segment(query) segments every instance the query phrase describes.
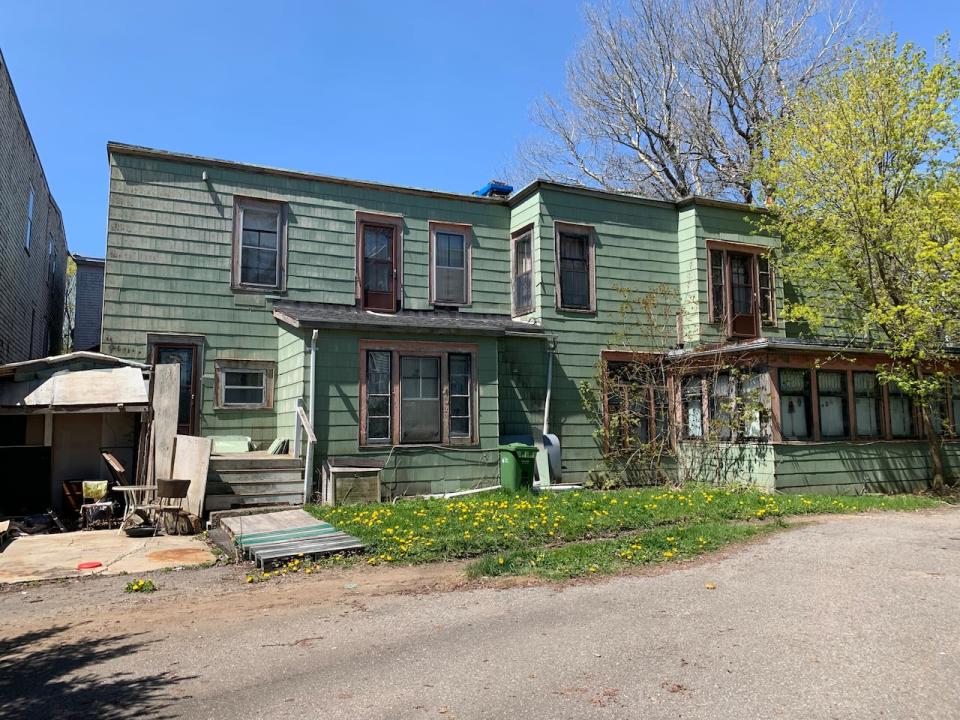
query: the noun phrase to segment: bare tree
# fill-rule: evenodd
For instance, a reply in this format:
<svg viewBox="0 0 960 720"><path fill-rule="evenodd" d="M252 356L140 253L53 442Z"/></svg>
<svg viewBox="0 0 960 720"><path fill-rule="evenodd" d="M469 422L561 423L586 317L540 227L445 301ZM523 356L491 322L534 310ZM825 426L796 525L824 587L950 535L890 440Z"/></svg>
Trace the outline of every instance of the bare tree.
<svg viewBox="0 0 960 720"><path fill-rule="evenodd" d="M670 199L697 194L753 201L753 164L763 145L763 124L789 111L788 98L834 64L842 47L863 27L854 0L628 0L624 3L586 7L587 37L568 66L567 99L547 97L535 108L535 119L547 132L547 139L522 148L521 163L534 173L554 179Z"/></svg>

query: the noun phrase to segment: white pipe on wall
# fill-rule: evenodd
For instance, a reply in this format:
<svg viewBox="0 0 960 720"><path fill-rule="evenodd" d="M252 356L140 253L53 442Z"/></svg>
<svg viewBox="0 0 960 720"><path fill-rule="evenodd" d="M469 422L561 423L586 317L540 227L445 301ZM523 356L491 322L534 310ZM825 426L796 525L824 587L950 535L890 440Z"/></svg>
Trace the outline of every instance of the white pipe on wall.
<svg viewBox="0 0 960 720"><path fill-rule="evenodd" d="M548 363L546 383L546 389L542 433L545 436L548 432L550 406L551 400L552 384L553 348L548 348Z"/></svg>
<svg viewBox="0 0 960 720"><path fill-rule="evenodd" d="M309 397L308 404L309 422L316 433L315 406L316 351L318 330L312 330L311 345L309 383ZM315 443L308 439L304 475L304 503L309 502L313 479Z"/></svg>

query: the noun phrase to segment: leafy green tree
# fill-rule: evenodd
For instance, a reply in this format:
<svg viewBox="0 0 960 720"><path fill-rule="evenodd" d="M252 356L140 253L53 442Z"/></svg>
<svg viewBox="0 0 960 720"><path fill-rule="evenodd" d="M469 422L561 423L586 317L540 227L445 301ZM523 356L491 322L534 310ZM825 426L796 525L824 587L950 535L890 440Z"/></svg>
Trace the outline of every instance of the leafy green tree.
<svg viewBox="0 0 960 720"><path fill-rule="evenodd" d="M960 153L958 118L960 66L949 54L946 37L941 39L936 59L929 61L925 52L892 36L855 45L849 50L837 71L800 90L788 118L769 127L767 156L760 166L758 181L766 190L766 204L773 210L760 222L783 238L782 270L786 281L798 289L798 300L787 310L790 317L808 322L815 333L827 324L891 356L891 364L880 369L882 382L895 382L918 403L934 469L932 488L942 490L945 476L936 413L945 392L946 362L960 340Z"/></svg>

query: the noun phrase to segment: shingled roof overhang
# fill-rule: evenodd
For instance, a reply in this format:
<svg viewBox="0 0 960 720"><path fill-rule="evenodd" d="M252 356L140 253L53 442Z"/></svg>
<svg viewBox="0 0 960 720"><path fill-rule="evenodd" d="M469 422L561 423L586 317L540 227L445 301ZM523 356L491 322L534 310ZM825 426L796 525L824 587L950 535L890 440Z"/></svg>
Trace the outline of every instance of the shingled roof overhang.
<svg viewBox="0 0 960 720"><path fill-rule="evenodd" d="M364 310L357 307L325 303L288 301L283 300L274 302L273 313L276 319L295 328L314 329L352 329L397 331L421 333L451 333L475 335L546 337L542 327L513 320L509 315L472 313L443 310L401 310L395 313L383 313Z"/></svg>

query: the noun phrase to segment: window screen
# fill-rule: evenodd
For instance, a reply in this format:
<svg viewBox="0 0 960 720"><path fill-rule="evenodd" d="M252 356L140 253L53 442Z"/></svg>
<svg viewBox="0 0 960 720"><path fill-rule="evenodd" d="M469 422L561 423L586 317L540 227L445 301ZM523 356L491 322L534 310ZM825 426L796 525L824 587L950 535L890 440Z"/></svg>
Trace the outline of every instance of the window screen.
<svg viewBox="0 0 960 720"><path fill-rule="evenodd" d="M845 438L849 436L849 427L848 398L845 372L831 372L821 371L817 372L819 417L820 421L820 433L822 438Z"/></svg>
<svg viewBox="0 0 960 720"><path fill-rule="evenodd" d="M590 260L589 253L590 237L585 234L576 234L561 232L559 236L560 254L560 304L562 308L575 309L590 309Z"/></svg>
<svg viewBox="0 0 960 720"><path fill-rule="evenodd" d="M261 370L224 370L223 375L223 402L224 406L237 405L265 405L265 372Z"/></svg>
<svg viewBox="0 0 960 720"><path fill-rule="evenodd" d="M733 383L728 373L719 373L712 383L710 401L710 414L711 432L718 440L729 440L732 436Z"/></svg>
<svg viewBox="0 0 960 720"><path fill-rule="evenodd" d="M364 267L363 271L364 289L369 292L380 293L390 293L393 270L393 228L384 226L364 225L363 231L364 259Z"/></svg>
<svg viewBox="0 0 960 720"><path fill-rule="evenodd" d="M765 374L759 373L750 373L740 376L738 383L738 395L740 406L739 419L742 424L741 431L744 438L759 438L766 435L767 406L764 388Z"/></svg>
<svg viewBox="0 0 960 720"><path fill-rule="evenodd" d="M775 305L775 300L773 278L769 258L764 256L758 256L758 275L759 285L758 290L760 305L761 319L764 324L771 325L775 323L774 309Z"/></svg>
<svg viewBox="0 0 960 720"><path fill-rule="evenodd" d="M391 438L392 399L391 388L391 353L387 351L368 351L366 358L367 427L367 441L372 443L383 442L389 442Z"/></svg>
<svg viewBox="0 0 960 720"><path fill-rule="evenodd" d="M532 242L530 233L527 233L515 240L514 259L514 274L513 283L514 305L515 311L529 310L532 306Z"/></svg>
<svg viewBox="0 0 960 720"><path fill-rule="evenodd" d="M448 359L449 365L449 433L451 438L471 438L471 401L472 391L471 356L467 354L450 354Z"/></svg>
<svg viewBox="0 0 960 720"><path fill-rule="evenodd" d="M870 372L854 372L853 377L855 404L856 430L857 436L866 438L879 437L883 434L881 393L876 373Z"/></svg>
<svg viewBox="0 0 960 720"><path fill-rule="evenodd" d="M280 216L279 210L242 207L242 229L240 253L240 283L273 287L278 285L278 251Z"/></svg>
<svg viewBox="0 0 960 720"><path fill-rule="evenodd" d="M960 435L960 378L953 378L951 385L952 414L953 420L952 434L956 436Z"/></svg>
<svg viewBox="0 0 960 720"><path fill-rule="evenodd" d="M441 232L437 231L435 235L435 255L434 259L435 299L436 303L465 304L467 299L466 244L466 238L462 233Z"/></svg>
<svg viewBox="0 0 960 720"><path fill-rule="evenodd" d="M441 438L441 417L439 357L430 357L407 356L401 358L401 443L418 443L439 442Z"/></svg>
<svg viewBox="0 0 960 720"><path fill-rule="evenodd" d="M811 419L809 372L805 370L786 369L781 368L778 372L781 413L781 433L784 439L799 440L810 439Z"/></svg>
<svg viewBox="0 0 960 720"><path fill-rule="evenodd" d="M689 438L703 438L703 432L702 380L700 376L684 378L682 389L683 405L684 437Z"/></svg>
<svg viewBox="0 0 960 720"><path fill-rule="evenodd" d="M911 400L896 383L892 382L888 386L889 407L892 436L896 438L907 438L915 436L915 428L913 418L913 405Z"/></svg>
<svg viewBox="0 0 960 720"><path fill-rule="evenodd" d="M713 250L709 252L710 258L710 282L712 306L711 322L723 322L725 315L725 279L724 256L723 251Z"/></svg>

